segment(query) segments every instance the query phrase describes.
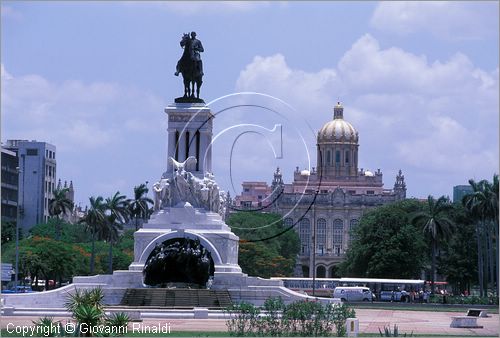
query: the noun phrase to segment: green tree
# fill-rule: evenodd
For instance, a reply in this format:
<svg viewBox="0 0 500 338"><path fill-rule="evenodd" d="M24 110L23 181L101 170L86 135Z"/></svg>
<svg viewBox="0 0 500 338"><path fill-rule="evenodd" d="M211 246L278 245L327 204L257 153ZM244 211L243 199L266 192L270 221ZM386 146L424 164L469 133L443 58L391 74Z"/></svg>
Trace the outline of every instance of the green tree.
<svg viewBox="0 0 500 338"><path fill-rule="evenodd" d="M299 251L299 238L296 232L292 229L286 231L280 216L275 214L252 212L240 212L231 215L227 221L233 232L240 237L239 250L239 263L243 271L249 275L267 278L274 276L289 276L293 273L296 257Z"/></svg>
<svg viewBox="0 0 500 338"><path fill-rule="evenodd" d="M435 200L432 196L428 196L427 202L424 210L415 213L412 217L411 222L418 227L420 227L431 243L431 293L434 293L434 287L436 272L436 262L439 242L447 239L451 234L454 224L449 218L449 213L452 208L452 206L448 198L443 196Z"/></svg>
<svg viewBox="0 0 500 338"><path fill-rule="evenodd" d="M16 222L12 221L2 221L1 224L1 243L2 245L10 241L15 241L16 231ZM20 238L21 240L21 235Z"/></svg>
<svg viewBox="0 0 500 338"><path fill-rule="evenodd" d="M477 281L477 258L476 235L474 223L461 204L455 203L451 214L451 218L455 224L455 229L448 241L442 243L442 254L438 261L438 271L446 277L447 282L451 284L454 294L460 294L467 290L470 295L471 284Z"/></svg>
<svg viewBox="0 0 500 338"><path fill-rule="evenodd" d="M148 190L146 184L142 184L134 187L134 199L130 200L129 202L130 216L135 219L135 230L138 231L138 223L139 219L145 220L149 215L149 204L154 204L153 200L147 196Z"/></svg>
<svg viewBox="0 0 500 338"><path fill-rule="evenodd" d="M79 221L86 225L92 236L92 243L90 263L90 274L94 274L95 260L95 241L99 231L98 229L105 226L105 214L104 216L105 207L103 197L100 196L96 197L89 197L90 207L84 217Z"/></svg>
<svg viewBox="0 0 500 338"><path fill-rule="evenodd" d="M123 229L123 224L129 220L130 211L127 200L125 195L120 195L120 192L116 192L112 197L106 199L104 208L105 212L105 227L103 227L103 238L106 238L109 244L109 264L108 273L112 275L113 269L113 244L118 240L119 234L119 230Z"/></svg>
<svg viewBox="0 0 500 338"><path fill-rule="evenodd" d="M422 232L410 223L410 214L422 210L422 204L416 200L404 200L372 209L362 216L359 224L353 231L354 238L347 252L345 261L339 265L340 274L355 277L390 278L414 278L418 277L425 261L425 256L421 254L427 249Z"/></svg>
<svg viewBox="0 0 500 338"><path fill-rule="evenodd" d="M89 270L83 271L78 267L88 266L87 259L87 255L84 249L80 245L66 243L46 237L32 236L19 242L20 254L20 270L26 274L30 274L36 279L42 276L47 280L59 281L59 285L64 280L68 280L74 276L76 272L82 272L86 273ZM15 258L15 245L10 245L2 253L2 262L13 262Z"/></svg>
<svg viewBox="0 0 500 338"><path fill-rule="evenodd" d="M67 194L69 190L68 188L56 188L53 192L53 198L49 200L49 204L48 209L50 216L55 217L56 221L55 223L56 233L56 239L58 240L60 239L60 235L61 217L69 212L71 212L73 208L73 202L67 198Z"/></svg>
<svg viewBox="0 0 500 338"><path fill-rule="evenodd" d="M66 243L79 243L88 242L92 239L89 235L81 225L82 224L71 224L61 220L59 224L60 233L59 234L59 240ZM57 239L55 223L60 221L54 218L51 218L45 223L38 224L29 230L29 234L33 236L48 237L48 238Z"/></svg>
<svg viewBox="0 0 500 338"><path fill-rule="evenodd" d="M498 196L498 177L495 173L492 184L486 180L482 180L476 183L472 178L469 182L473 190L473 192L464 196L462 203L476 222L477 248L478 254L478 276L481 296L485 294L484 289L486 285L486 292L487 294L488 276L489 271L489 280L497 285L496 290L498 294ZM494 246L496 249L496 254L494 254ZM496 264L496 275L494 272Z"/></svg>

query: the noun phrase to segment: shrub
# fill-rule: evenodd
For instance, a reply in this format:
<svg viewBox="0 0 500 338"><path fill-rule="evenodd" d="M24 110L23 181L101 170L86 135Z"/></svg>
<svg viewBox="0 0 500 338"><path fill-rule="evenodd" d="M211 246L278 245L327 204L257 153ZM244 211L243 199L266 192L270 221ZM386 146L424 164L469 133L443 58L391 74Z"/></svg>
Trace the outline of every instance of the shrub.
<svg viewBox="0 0 500 338"><path fill-rule="evenodd" d="M394 323L394 328L392 332L390 326L384 326L384 332L381 331L379 327L379 333L381 337L399 337L399 330L397 325L395 324ZM408 336L408 337L412 337L413 335L413 330ZM407 333L404 333L403 337L407 337Z"/></svg>
<svg viewBox="0 0 500 338"><path fill-rule="evenodd" d="M345 323L347 318L355 317L355 311L344 304L340 305L334 304L323 304L319 302L299 301L285 305L281 298L268 298L263 307L259 308L251 304L247 303L234 304L224 311L230 316L226 322L230 335L235 336L331 336L335 333L338 336L344 336L346 333Z"/></svg>
<svg viewBox="0 0 500 338"><path fill-rule="evenodd" d="M109 335L108 333L118 334L127 332L123 328L127 326L130 318L124 313L117 313L110 317L106 317L102 301L104 296L102 289L98 288L88 290L77 290L72 294L68 294L65 306L72 314L72 318L76 321L76 328L75 332L66 332L62 324L54 321L52 317L44 317L33 323L36 325L42 327L40 330L44 330L45 327L51 327L59 325L57 332L50 331L42 331L43 333L48 332L63 336L71 335L80 336L82 335L90 337L94 332L93 328L103 324L103 329L96 332L101 335Z"/></svg>

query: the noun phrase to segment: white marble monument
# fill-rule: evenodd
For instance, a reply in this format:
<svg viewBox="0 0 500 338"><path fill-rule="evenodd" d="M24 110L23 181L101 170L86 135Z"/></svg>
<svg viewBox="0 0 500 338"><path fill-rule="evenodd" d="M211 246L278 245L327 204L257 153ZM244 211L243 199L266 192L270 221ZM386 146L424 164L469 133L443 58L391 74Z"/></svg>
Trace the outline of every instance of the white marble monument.
<svg viewBox="0 0 500 338"><path fill-rule="evenodd" d="M127 288L149 287L143 284L143 270L151 254L157 245L176 238L187 238L199 241L202 246L210 252L214 265L214 274L209 284L212 289L227 289L233 301L247 301L261 306L267 298L281 296L286 303L300 299L311 298L284 288L281 281L250 277L243 273L238 264L238 238L224 222L227 213L226 196L220 190L211 171L211 149L213 116L209 108L200 104L183 104L172 104L164 110L168 116L168 146L166 170L153 186L155 197L155 211L150 220L134 234L134 260L128 270L115 271L112 275L82 276L73 278L73 283L65 287L45 292L30 294L1 294L4 306L17 309L28 308L62 308L68 292L72 292L77 288L88 288L101 287L105 295L104 302L110 305L116 305L120 303ZM326 302L332 299L319 299Z"/></svg>

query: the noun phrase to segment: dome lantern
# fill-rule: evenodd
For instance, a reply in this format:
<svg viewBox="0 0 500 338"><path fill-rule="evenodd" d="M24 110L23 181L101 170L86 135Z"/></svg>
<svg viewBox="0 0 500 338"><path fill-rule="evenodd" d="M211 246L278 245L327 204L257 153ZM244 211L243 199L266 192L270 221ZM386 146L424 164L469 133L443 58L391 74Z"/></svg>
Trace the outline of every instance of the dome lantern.
<svg viewBox="0 0 500 338"><path fill-rule="evenodd" d="M334 108L334 119L343 119L343 107L340 102L337 102L337 104Z"/></svg>

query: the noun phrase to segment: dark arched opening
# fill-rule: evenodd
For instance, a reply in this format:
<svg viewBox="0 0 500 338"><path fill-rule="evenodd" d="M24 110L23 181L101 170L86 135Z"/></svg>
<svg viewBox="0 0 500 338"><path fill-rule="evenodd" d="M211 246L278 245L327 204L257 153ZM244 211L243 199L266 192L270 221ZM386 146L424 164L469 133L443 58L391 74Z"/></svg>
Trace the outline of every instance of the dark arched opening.
<svg viewBox="0 0 500 338"><path fill-rule="evenodd" d="M303 265L302 268L303 277L309 277L309 267L305 265Z"/></svg>
<svg viewBox="0 0 500 338"><path fill-rule="evenodd" d="M338 272L338 267L336 266L332 266L330 269L330 278L340 278L339 271Z"/></svg>
<svg viewBox="0 0 500 338"><path fill-rule="evenodd" d="M200 241L187 238L172 238L156 246L147 259L143 272L144 280L144 284L156 287L166 287L170 286L185 287L206 287L210 277L214 277L214 263L210 253L206 248L201 245Z"/></svg>
<svg viewBox="0 0 500 338"><path fill-rule="evenodd" d="M316 270L316 277L319 278L325 278L326 276L326 268L323 266L318 266Z"/></svg>

